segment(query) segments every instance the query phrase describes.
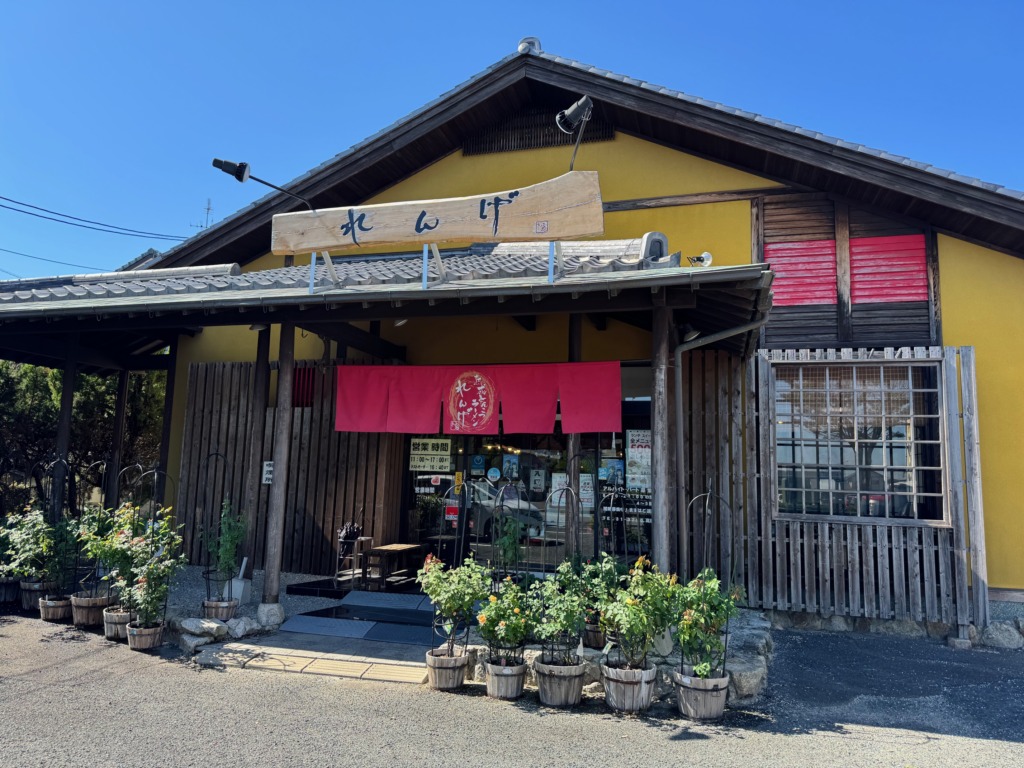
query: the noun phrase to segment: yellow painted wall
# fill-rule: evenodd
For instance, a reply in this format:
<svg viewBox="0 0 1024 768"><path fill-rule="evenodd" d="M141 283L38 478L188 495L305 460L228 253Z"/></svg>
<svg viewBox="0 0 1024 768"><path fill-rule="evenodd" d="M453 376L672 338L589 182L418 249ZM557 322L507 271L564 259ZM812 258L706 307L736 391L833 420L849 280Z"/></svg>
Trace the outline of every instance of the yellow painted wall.
<svg viewBox="0 0 1024 768"><path fill-rule="evenodd" d="M1024 371L1024 260L973 245L951 237L939 236L940 287L943 341L946 346L974 346L976 356L983 495L989 582L992 587L1024 589L1024 504L1019 484L1024 456L1021 443L1024 432L1024 401L1021 397Z"/></svg>
<svg viewBox="0 0 1024 768"><path fill-rule="evenodd" d="M669 195L777 187L778 183L621 133L612 141L581 145L575 169L599 171L602 199L609 201ZM417 319L398 329L385 323L381 335L410 349L409 363L421 364L565 361L567 352L567 318L539 316L537 331L527 332L509 318L475 319L469 328L457 318ZM372 203L465 196L525 186L558 176L567 171L571 148L561 147L470 156L455 151L365 202ZM617 212L605 216L605 238L633 238L654 230L667 234L670 250L693 256L707 250L714 255L716 265L750 263L750 209L747 201ZM180 340L171 453L171 474L177 475L187 391L187 371L190 361L247 361L255 358L256 334L243 327L210 328L195 337ZM650 333L610 320L606 331L600 333L584 321L583 355L585 360L650 358ZM296 337L296 360L321 358L324 349L317 336ZM246 272L283 267L285 257L268 254L242 267ZM275 358L278 343L275 328L270 355ZM296 265L309 265L309 257L296 257ZM392 250L367 248L357 252L363 254Z"/></svg>

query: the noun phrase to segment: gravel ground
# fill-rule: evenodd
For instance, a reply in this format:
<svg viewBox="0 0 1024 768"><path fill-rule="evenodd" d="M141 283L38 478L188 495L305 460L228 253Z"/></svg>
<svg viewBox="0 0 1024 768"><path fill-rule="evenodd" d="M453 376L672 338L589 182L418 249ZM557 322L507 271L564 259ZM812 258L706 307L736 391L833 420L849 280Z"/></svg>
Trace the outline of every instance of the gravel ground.
<svg viewBox="0 0 1024 768"><path fill-rule="evenodd" d="M169 618L184 618L201 616L202 601L207 597L206 584L202 576L203 568L199 566L188 566L180 571L173 580L168 601L167 614ZM323 576L292 573L281 573L280 600L288 616L338 605L341 601L334 599L300 596L286 594L285 585L323 579ZM264 571L256 570L253 574L252 586L249 601L240 605L237 615L244 615L254 617L261 599L264 581Z"/></svg>
<svg viewBox="0 0 1024 768"><path fill-rule="evenodd" d="M994 766L1019 764L1024 738L1024 652L954 651L931 641L819 632L778 632L769 691L760 707L730 712L721 726L691 724L664 707L643 718L609 714L600 698L588 699L575 711L563 712L540 707L533 691L516 703L487 699L478 683L457 694L438 693L425 687L237 669L200 671L169 646L159 656L133 652L98 635L19 616L0 615L0 719L5 725L0 766L60 768L64 766L289 766L390 766L454 765L507 766L773 766Z"/></svg>

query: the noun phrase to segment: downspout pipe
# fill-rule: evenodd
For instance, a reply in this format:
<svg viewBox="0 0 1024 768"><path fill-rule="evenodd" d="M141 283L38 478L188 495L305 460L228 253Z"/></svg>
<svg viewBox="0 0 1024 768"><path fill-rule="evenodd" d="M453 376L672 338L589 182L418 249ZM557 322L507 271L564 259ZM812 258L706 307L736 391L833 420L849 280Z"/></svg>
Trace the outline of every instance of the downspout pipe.
<svg viewBox="0 0 1024 768"><path fill-rule="evenodd" d="M709 335L700 337L678 345L674 351L674 374L675 426L677 480L676 494L677 498L677 513L679 537L679 571L682 577L688 561L687 532L685 525L685 513L687 501L684 497L686 464L684 450L684 437L682 357L685 352L741 334L757 330L767 323L769 315L765 314L758 320ZM688 579L690 574L685 574Z"/></svg>

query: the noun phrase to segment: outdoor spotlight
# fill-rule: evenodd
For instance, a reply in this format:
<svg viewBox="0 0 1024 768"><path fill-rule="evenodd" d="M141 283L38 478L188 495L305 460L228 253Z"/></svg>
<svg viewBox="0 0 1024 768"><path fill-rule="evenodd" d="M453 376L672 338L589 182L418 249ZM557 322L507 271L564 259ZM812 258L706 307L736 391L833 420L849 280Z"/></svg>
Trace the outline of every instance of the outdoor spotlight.
<svg viewBox="0 0 1024 768"><path fill-rule="evenodd" d="M311 203L305 198L291 192L271 183L250 174L249 164L244 162L238 163L214 158L212 162L213 167L217 168L228 174L233 176L238 182L244 182L249 179L274 189L298 200L305 204L311 211L315 210Z"/></svg>
<svg viewBox="0 0 1024 768"><path fill-rule="evenodd" d="M394 320L394 327L399 327L403 326L408 322L408 318L400 318Z"/></svg>
<svg viewBox="0 0 1024 768"><path fill-rule="evenodd" d="M691 266L697 266L708 267L712 265L713 257L711 253L705 251L700 256L688 256L687 259Z"/></svg>
<svg viewBox="0 0 1024 768"><path fill-rule="evenodd" d="M682 333L682 338L683 342L688 342L698 338L702 333L691 324L687 323L683 326Z"/></svg>
<svg viewBox="0 0 1024 768"><path fill-rule="evenodd" d="M557 127L565 133L571 135L579 125L589 119L592 109L592 102L589 96L585 95L567 109L557 113L555 120Z"/></svg>
<svg viewBox="0 0 1024 768"><path fill-rule="evenodd" d="M250 331L255 331L257 332L267 330L269 327L269 325L265 323L253 323L249 328Z"/></svg>
<svg viewBox="0 0 1024 768"><path fill-rule="evenodd" d="M215 167L234 177L238 182L245 182L249 177L249 165L246 163L236 163L229 161L218 159L214 159L212 163Z"/></svg>

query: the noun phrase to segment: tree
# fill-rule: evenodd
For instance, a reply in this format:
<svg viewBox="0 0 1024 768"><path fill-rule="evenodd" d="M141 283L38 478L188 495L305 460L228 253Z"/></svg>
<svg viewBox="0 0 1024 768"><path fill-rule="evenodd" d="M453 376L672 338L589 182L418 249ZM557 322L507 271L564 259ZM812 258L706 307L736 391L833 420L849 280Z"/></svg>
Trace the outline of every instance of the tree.
<svg viewBox="0 0 1024 768"><path fill-rule="evenodd" d="M0 360L0 512L7 512L27 502L31 483L38 494L42 494L45 466L54 460L62 384L62 371ZM99 486L102 478L101 462L109 460L113 450L113 431L118 376L78 375L76 382L68 460L83 488ZM122 467L137 463L147 468L155 465L158 459L166 376L161 372L133 372L129 377L125 431L122 447ZM73 505L77 502L76 485L72 482L69 497Z"/></svg>

